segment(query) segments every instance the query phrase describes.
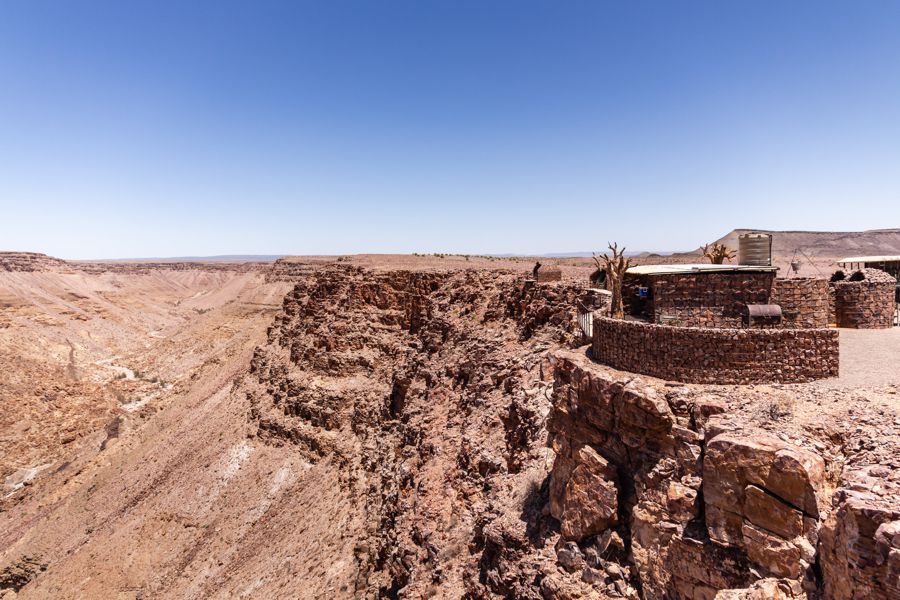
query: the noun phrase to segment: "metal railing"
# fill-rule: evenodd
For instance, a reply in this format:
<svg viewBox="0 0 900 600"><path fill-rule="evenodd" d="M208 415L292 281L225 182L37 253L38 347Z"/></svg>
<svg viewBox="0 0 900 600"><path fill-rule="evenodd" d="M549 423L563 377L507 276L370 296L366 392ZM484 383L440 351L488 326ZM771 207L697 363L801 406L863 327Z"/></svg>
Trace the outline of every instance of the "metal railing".
<svg viewBox="0 0 900 600"><path fill-rule="evenodd" d="M578 323L585 340L591 340L593 335L593 315L592 311L586 308L583 304L579 302L578 309Z"/></svg>

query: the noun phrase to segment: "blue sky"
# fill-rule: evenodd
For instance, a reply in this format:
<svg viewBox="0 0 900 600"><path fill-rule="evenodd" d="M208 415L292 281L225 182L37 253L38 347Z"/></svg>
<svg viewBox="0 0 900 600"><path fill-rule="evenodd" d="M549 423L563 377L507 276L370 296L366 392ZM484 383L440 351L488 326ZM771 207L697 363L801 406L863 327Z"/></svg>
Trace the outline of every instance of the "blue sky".
<svg viewBox="0 0 900 600"><path fill-rule="evenodd" d="M84 258L269 253L318 254L381 252L537 253L601 249L612 239L635 249L665 250L694 248L736 227L849 230L900 226L900 3L890 1L846 2L573 2L412 0L249 2L0 0L0 249L35 250L67 258Z"/></svg>

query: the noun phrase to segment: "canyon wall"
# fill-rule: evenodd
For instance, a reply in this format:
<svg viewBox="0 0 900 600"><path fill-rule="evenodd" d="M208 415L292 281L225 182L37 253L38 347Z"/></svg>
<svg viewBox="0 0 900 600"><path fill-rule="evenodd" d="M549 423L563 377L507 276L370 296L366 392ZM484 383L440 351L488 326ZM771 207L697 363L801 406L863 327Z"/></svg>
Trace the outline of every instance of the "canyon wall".
<svg viewBox="0 0 900 600"><path fill-rule="evenodd" d="M314 274L294 287L240 388L247 393L258 438L268 444L290 444L312 461L334 461L365 533L356 543L354 597L585 598L709 599L750 598L891 598L897 582L897 476L888 467L897 448L896 427L888 426L875 454L844 421L823 417L819 404L834 396L810 387L780 392L741 388L677 385L618 371L593 362L580 349L576 307L587 291L573 284L525 285L510 274L479 271L439 273L374 272L348 267ZM809 406L808 423L781 404ZM806 332L778 330L792 339Z"/></svg>
<svg viewBox="0 0 900 600"><path fill-rule="evenodd" d="M70 264L63 260L40 253L26 252L0 252L0 271L15 272L33 272L37 271L52 272L60 271L69 272L73 269Z"/></svg>
<svg viewBox="0 0 900 600"><path fill-rule="evenodd" d="M336 267L304 277L285 299L283 310L268 331L268 343L257 350L239 390L250 400L250 420L261 443L291 446L313 463L330 462L340 473L348 521L362 523L354 551L356 570L351 597L495 597L539 598L540 569L557 570L551 542L554 519L543 513L548 463L543 432L550 383L544 368L547 350L581 344L576 307L585 290L571 284L525 285L511 273L483 271L427 272L373 272L351 267ZM529 555L540 556L535 565L524 559Z"/></svg>
<svg viewBox="0 0 900 600"><path fill-rule="evenodd" d="M35 478L0 515L0 592L15 598L160 597L579 599L897 598L900 552L898 413L893 389L843 391L814 384L789 386L683 385L612 369L589 359L578 307L605 307L606 300L577 283L524 284L524 270L369 270L334 261L328 264L281 263L270 275L283 299L278 310L255 296L226 304L220 320L193 291L174 305L216 334L195 348L196 328L147 351L164 358L182 347L188 359L203 352L210 358L175 385L176 398L138 413L146 422L84 437L85 453ZM227 312L239 309L253 315L247 338L230 352L219 349L245 326Z"/></svg>

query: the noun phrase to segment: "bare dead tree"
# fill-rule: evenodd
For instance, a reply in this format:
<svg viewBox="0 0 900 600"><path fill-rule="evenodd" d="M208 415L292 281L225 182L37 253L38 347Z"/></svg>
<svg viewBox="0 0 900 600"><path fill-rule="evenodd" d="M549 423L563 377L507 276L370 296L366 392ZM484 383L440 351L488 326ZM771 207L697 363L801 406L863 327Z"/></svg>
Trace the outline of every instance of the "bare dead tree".
<svg viewBox="0 0 900 600"><path fill-rule="evenodd" d="M736 252L723 244L717 243L704 245L702 248L703 255L713 264L722 264L727 260L731 260L735 258Z"/></svg>
<svg viewBox="0 0 900 600"><path fill-rule="evenodd" d="M598 268L606 272L606 287L612 293L611 314L612 318L624 319L624 311L622 289L625 272L631 265L630 259L624 257L625 247L619 250L616 242L607 245L613 256L606 253L600 256L592 255L594 261Z"/></svg>

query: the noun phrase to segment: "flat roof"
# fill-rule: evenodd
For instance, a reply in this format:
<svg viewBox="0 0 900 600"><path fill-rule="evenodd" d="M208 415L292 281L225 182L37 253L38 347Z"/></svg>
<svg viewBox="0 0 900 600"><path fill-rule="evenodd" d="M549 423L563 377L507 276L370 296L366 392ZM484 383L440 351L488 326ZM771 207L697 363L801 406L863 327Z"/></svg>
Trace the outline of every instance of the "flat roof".
<svg viewBox="0 0 900 600"><path fill-rule="evenodd" d="M864 256L860 257L852 257L844 258L838 261L838 264L851 263L873 263L896 262L900 262L900 256Z"/></svg>
<svg viewBox="0 0 900 600"><path fill-rule="evenodd" d="M642 265L631 267L626 271L627 274L638 275L653 275L676 274L703 273L716 272L728 273L747 272L776 272L779 267L771 266L725 264L714 264L705 263L701 264L674 264L652 265Z"/></svg>

